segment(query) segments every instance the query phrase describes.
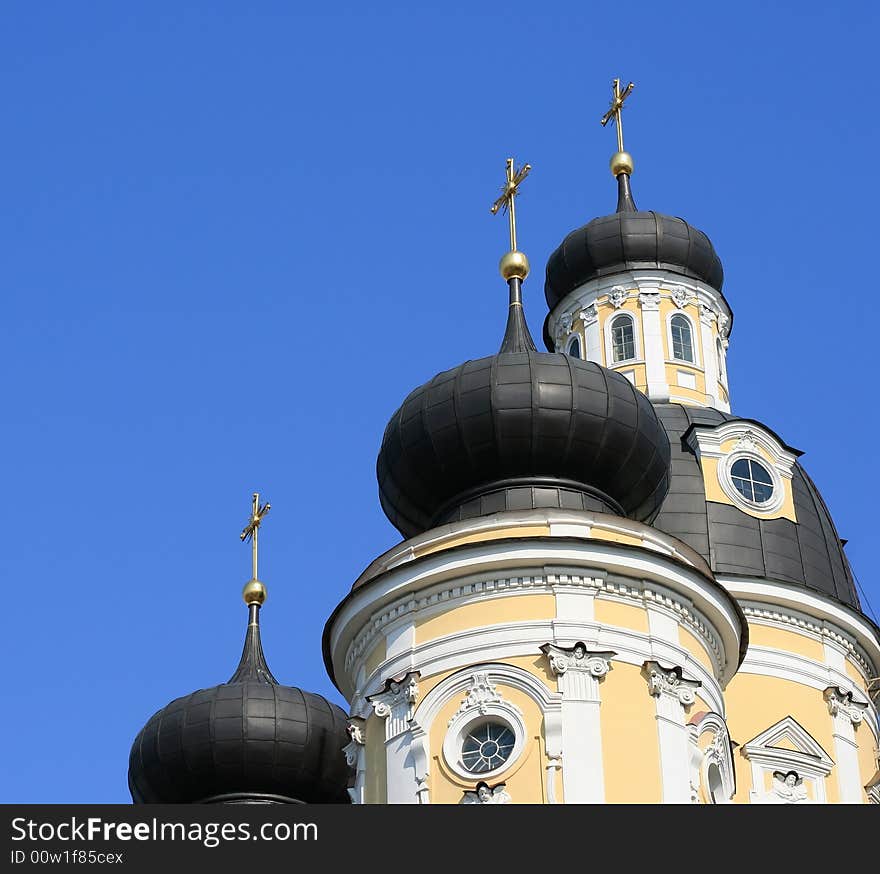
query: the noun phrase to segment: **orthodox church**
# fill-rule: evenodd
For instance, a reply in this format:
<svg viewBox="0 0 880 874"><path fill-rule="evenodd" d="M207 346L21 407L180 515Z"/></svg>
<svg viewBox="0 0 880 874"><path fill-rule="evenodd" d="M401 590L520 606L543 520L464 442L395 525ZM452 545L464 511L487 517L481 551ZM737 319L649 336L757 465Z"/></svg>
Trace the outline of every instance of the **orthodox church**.
<svg viewBox="0 0 880 874"><path fill-rule="evenodd" d="M267 592L257 577L257 536L265 512L256 495L244 538L254 541L253 579L244 587L249 619L241 662L228 682L175 700L150 718L133 743L129 765L129 787L135 803L172 802L418 804L652 803L755 804L880 803L878 716L880 629L862 610L851 570L827 507L785 435L732 411L726 361L734 314L723 292L723 265L708 236L682 219L637 208L631 182L633 159L624 149L620 110L633 88L615 81L611 107L602 122L617 125L618 150L610 161L617 188L617 210L568 233L546 262L544 352L538 352L524 317L521 292L530 264L516 243L515 199L530 168L508 160L506 185L492 210L508 212L511 246L499 265L510 292L507 322L498 353L442 372L407 396L387 424L376 466L381 506L404 540L369 564L327 621L322 645L326 670L350 706L349 715L320 696L278 683L266 664L260 641L259 613Z"/></svg>

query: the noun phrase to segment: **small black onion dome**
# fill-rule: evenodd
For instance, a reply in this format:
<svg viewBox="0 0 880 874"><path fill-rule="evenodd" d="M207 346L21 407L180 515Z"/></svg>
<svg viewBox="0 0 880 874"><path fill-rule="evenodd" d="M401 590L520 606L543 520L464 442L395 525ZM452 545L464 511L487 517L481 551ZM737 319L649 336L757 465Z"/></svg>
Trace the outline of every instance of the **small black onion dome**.
<svg viewBox="0 0 880 874"><path fill-rule="evenodd" d="M670 449L667 435L648 399L622 376L595 363L556 353L538 353L528 337L528 348L470 361L440 374L410 394L388 422L377 462L380 499L385 514L406 538L445 522L510 509L545 507L601 510L643 521L654 517L668 489ZM510 310L521 320L521 307Z"/></svg>
<svg viewBox="0 0 880 874"><path fill-rule="evenodd" d="M254 803L350 803L347 787L351 773L342 749L349 743L347 716L338 706L315 694L278 684L266 665L259 636L258 604L250 604L250 624L240 665L229 682L175 699L152 716L135 739L130 752L128 782L134 803L192 803L207 802Z"/></svg>
<svg viewBox="0 0 880 874"><path fill-rule="evenodd" d="M545 299L551 311L566 295L589 280L631 269L664 269L703 282L720 292L723 284L723 269L721 261L707 235L682 219L650 211L638 211L633 201L627 174L618 175L619 195L616 213L596 218L570 233L548 259L545 280Z"/></svg>

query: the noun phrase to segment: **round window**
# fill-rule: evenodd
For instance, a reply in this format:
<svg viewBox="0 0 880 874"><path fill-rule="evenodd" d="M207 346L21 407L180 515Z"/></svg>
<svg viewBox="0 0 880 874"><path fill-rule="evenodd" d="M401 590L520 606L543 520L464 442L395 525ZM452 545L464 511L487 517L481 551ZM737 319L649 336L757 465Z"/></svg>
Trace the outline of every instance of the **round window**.
<svg viewBox="0 0 880 874"><path fill-rule="evenodd" d="M461 749L461 762L465 770L473 774L481 774L496 770L502 766L511 756L514 750L515 738L513 730L503 722L491 720L475 723L468 727L463 737Z"/></svg>
<svg viewBox="0 0 880 874"><path fill-rule="evenodd" d="M733 463L730 469L730 477L735 487L740 494L749 501L758 504L764 504L772 499L774 491L774 483L770 473L761 463L750 458L740 458Z"/></svg>

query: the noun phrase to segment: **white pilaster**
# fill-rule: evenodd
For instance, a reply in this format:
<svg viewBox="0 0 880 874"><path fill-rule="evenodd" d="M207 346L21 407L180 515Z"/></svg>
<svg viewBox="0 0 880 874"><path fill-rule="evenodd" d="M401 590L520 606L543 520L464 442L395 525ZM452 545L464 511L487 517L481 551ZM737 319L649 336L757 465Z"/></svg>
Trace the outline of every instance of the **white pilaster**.
<svg viewBox="0 0 880 874"><path fill-rule="evenodd" d="M579 318L583 321L586 350L585 355L586 359L603 365L603 359L601 345L597 305L593 302L579 313Z"/></svg>
<svg viewBox="0 0 880 874"><path fill-rule="evenodd" d="M647 394L651 400L663 402L669 400L669 387L666 380L665 359L663 348L663 333L659 312L660 292L640 292L639 298L642 314L642 327L644 342L644 355L647 384Z"/></svg>
<svg viewBox="0 0 880 874"><path fill-rule="evenodd" d="M713 334L713 325L717 319L711 307L700 305L700 325L701 343L708 405L718 408L720 401L718 387L719 378L716 346Z"/></svg>
<svg viewBox="0 0 880 874"><path fill-rule="evenodd" d="M415 804L420 802L420 793L423 789L417 776L412 754L413 739L411 722L418 693L418 672L409 672L403 677L386 680L385 687L379 692L367 698L377 716L385 721L386 775L387 803Z"/></svg>
<svg viewBox="0 0 880 874"><path fill-rule="evenodd" d="M858 756L858 745L855 738L855 727L861 723L868 705L854 701L852 692L846 692L838 687L830 686L823 693L833 721L834 754L836 760L840 799L844 803L863 803Z"/></svg>
<svg viewBox="0 0 880 874"><path fill-rule="evenodd" d="M685 709L695 702L695 690L701 686L701 682L683 678L681 667L665 668L655 661L646 661L643 666L643 674L648 684L648 692L655 698L660 757L663 803L691 803L690 776L690 755L688 733L685 718Z"/></svg>
<svg viewBox="0 0 880 874"><path fill-rule="evenodd" d="M591 652L580 642L570 648L559 647L548 643L540 647L549 660L552 672L557 676L559 690L562 694L562 746L565 756L562 771L565 803L604 803L604 769L602 753L599 683L611 668L610 660L616 653L609 651Z"/></svg>
<svg viewBox="0 0 880 874"><path fill-rule="evenodd" d="M353 804L364 804L365 768L364 737L364 718L353 716L349 718L348 730L350 742L343 750L348 765L354 768L355 772L354 785L347 790Z"/></svg>

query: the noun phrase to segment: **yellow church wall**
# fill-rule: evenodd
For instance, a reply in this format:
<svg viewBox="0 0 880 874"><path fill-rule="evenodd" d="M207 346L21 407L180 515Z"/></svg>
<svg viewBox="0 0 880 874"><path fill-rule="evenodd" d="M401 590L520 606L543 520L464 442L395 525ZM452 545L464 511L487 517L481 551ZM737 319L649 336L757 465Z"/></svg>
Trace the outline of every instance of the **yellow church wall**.
<svg viewBox="0 0 880 874"><path fill-rule="evenodd" d="M847 675L862 691L867 692L867 683L864 675L861 669L857 666L848 658L845 659L845 671Z"/></svg>
<svg viewBox="0 0 880 874"><path fill-rule="evenodd" d="M365 661L365 672L368 677L373 674L380 664L385 660L387 653L387 647L385 638L381 637L369 653Z"/></svg>
<svg viewBox="0 0 880 874"><path fill-rule="evenodd" d="M647 684L638 666L614 661L613 668L602 683L601 730L604 766L605 795L607 803L659 803L662 799L659 748L655 703L648 691Z"/></svg>
<svg viewBox="0 0 880 874"><path fill-rule="evenodd" d="M450 549L465 544L491 541L514 537L524 538L550 536L550 530L549 525L534 525L488 530L455 538L445 539L440 542L430 543L414 551L415 557L421 557L438 551Z"/></svg>
<svg viewBox="0 0 880 874"><path fill-rule="evenodd" d="M792 631L759 624L749 624L749 639L750 645L762 646L786 651L806 657L823 665L825 657L822 643L796 631Z"/></svg>
<svg viewBox="0 0 880 874"><path fill-rule="evenodd" d="M379 804L387 804L386 760L385 745L385 722L372 714L366 719L364 744L365 748L365 766L366 770L364 788L364 798L366 803Z"/></svg>
<svg viewBox="0 0 880 874"><path fill-rule="evenodd" d="M680 624L678 627L680 645L688 651L711 675L715 676L715 667L705 647L700 640L690 629Z"/></svg>
<svg viewBox="0 0 880 874"><path fill-rule="evenodd" d="M878 769L877 750L873 736L869 728L864 722L855 728L855 738L858 745L858 758L863 800L867 802L867 794L863 788Z"/></svg>
<svg viewBox="0 0 880 874"><path fill-rule="evenodd" d="M590 539L612 542L628 545L639 546L643 544L642 538L616 531L603 529L597 526L592 528L590 532Z"/></svg>
<svg viewBox="0 0 880 874"><path fill-rule="evenodd" d="M544 778L545 770L543 748L543 716L533 699L519 690L497 682L498 693L521 710L526 729L526 742L522 752L509 768L488 780L491 785L504 782L514 804L542 804L547 802ZM472 791L481 778L476 775L470 779L461 778L451 770L445 761L442 750L449 722L460 706L462 700L456 695L442 707L435 717L430 732L431 765L430 772L431 802L437 804L459 804L465 790Z"/></svg>
<svg viewBox="0 0 880 874"><path fill-rule="evenodd" d="M539 594L537 595L504 595L452 608L438 615L415 622L415 639L418 644L468 629L477 628L512 622L551 619L556 617L556 608L555 597L551 594Z"/></svg>
<svg viewBox="0 0 880 874"><path fill-rule="evenodd" d="M746 509L734 503L723 490L720 484L718 472L719 459L701 456L700 460L707 500L734 506L753 517L766 519L786 518L797 523L794 505L792 488L790 479L782 478L782 485L784 492L784 500L778 509L771 513L765 513L750 509ZM722 452L729 451L722 448Z"/></svg>
<svg viewBox="0 0 880 874"><path fill-rule="evenodd" d="M629 605L599 597L595 601L595 620L603 624L627 628L634 631L649 633L648 617L646 611L640 607Z"/></svg>
<svg viewBox="0 0 880 874"><path fill-rule="evenodd" d="M787 680L753 674L739 673L732 679L724 694L728 710L727 721L732 740L741 745L734 754L737 785L735 803L750 803L749 793L751 789L751 765L741 751L741 747L763 731L788 716L793 717L823 748L828 755L834 758L834 744L831 719L821 691ZM832 769L825 786L828 803L837 803L839 799L836 770ZM770 789L769 784L761 791Z"/></svg>

